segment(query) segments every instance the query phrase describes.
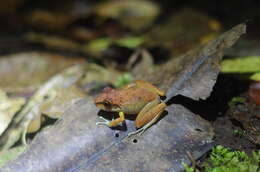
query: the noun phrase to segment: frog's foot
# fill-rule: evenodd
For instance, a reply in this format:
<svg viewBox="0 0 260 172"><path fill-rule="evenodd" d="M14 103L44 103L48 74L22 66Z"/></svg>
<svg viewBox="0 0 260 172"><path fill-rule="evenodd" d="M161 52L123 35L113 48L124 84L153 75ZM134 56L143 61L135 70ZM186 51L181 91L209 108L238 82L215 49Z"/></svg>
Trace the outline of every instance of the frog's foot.
<svg viewBox="0 0 260 172"><path fill-rule="evenodd" d="M104 121L100 122L96 122L96 125L102 125L109 126L109 125L111 121L104 118L105 117L100 116L99 118Z"/></svg>
<svg viewBox="0 0 260 172"><path fill-rule="evenodd" d="M161 111L157 114L159 115L157 115L148 123L141 128L133 132L128 133L128 137L130 137L137 134L140 136L141 135L150 127L158 120L162 113L162 111ZM163 103L162 105L164 105Z"/></svg>
<svg viewBox="0 0 260 172"><path fill-rule="evenodd" d="M142 128L138 129L138 130L128 133L127 137L131 137L131 136L135 135L139 134L137 135L142 135L147 128L146 129Z"/></svg>
<svg viewBox="0 0 260 172"><path fill-rule="evenodd" d="M152 121L150 122L141 128L135 131L128 133L128 137L130 137L134 135L137 135L138 133L139 136L143 134L154 122L155 121Z"/></svg>
<svg viewBox="0 0 260 172"><path fill-rule="evenodd" d="M105 125L109 127L115 127L117 126L125 120L124 114L123 112L119 112L119 117L110 121L111 120L108 120L100 116L100 118L104 121L102 122L97 122L96 125Z"/></svg>

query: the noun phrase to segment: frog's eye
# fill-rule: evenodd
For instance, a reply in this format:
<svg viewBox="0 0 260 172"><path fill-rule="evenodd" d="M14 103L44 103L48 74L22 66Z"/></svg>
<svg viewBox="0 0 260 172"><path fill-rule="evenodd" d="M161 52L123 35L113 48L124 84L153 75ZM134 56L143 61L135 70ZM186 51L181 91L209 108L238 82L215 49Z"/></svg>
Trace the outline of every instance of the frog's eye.
<svg viewBox="0 0 260 172"><path fill-rule="evenodd" d="M103 104L105 105L103 106L110 107L111 105L111 103L107 101L106 100Z"/></svg>

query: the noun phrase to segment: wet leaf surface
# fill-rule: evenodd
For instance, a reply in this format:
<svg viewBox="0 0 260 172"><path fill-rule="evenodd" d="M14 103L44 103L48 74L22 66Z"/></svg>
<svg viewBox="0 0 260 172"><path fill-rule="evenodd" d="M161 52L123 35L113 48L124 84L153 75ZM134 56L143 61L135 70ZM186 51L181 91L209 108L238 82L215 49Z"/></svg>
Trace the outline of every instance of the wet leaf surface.
<svg viewBox="0 0 260 172"><path fill-rule="evenodd" d="M134 168L137 171L168 171L169 169L173 171L182 171L181 161L188 162L186 151L191 152L194 158L198 158L210 149L212 145L213 130L210 124L199 116L192 113L181 105L169 104L162 119L145 132L142 136L136 136L131 138L127 138L127 133L136 130L132 121L127 120L126 124L127 128L122 127L121 130L113 130L109 128L95 125L98 119L99 110L95 107L92 100L85 100L83 99L71 107L66 113L74 115L65 115L59 120L55 126L45 130L37 136L30 146L30 148L16 160L8 164L1 170L5 172L12 171L100 171L127 171ZM195 99L202 98L209 96L219 71L218 63L222 56L224 50L232 45L245 31L245 24L240 24L203 47L197 49L163 64L153 71L152 75L139 74L142 78L151 81L167 91L167 100L179 94Z"/></svg>
<svg viewBox="0 0 260 172"><path fill-rule="evenodd" d="M6 172L18 169L28 171L64 171L65 169L68 171L117 171L129 169L133 169L142 171L175 169L181 169L181 161L187 161L186 152L187 150L191 151L196 150L195 157L199 157L201 152L205 152L209 149L213 132L210 124L198 116L195 115L179 105L173 105L167 108L168 113L163 120L159 121L155 126L150 129L140 138L134 138L136 141L126 138L128 131L114 131L106 127L101 127L94 125L98 118L97 114L99 110L94 105L91 101L83 99L68 110L64 116L55 126L44 131L35 138L28 151L26 152L15 161L1 170ZM132 121L128 121L127 125L131 127L127 130L133 131L134 129ZM205 147L205 143L210 144Z"/></svg>

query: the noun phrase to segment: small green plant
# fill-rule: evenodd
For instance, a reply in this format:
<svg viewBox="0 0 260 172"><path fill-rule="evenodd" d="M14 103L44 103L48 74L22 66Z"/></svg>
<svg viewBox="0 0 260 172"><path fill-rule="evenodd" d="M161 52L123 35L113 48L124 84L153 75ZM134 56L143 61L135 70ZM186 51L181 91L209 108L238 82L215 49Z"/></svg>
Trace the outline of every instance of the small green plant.
<svg viewBox="0 0 260 172"><path fill-rule="evenodd" d="M185 172L195 172L195 169L193 167L189 167L186 163L182 163L183 167L184 165Z"/></svg>
<svg viewBox="0 0 260 172"><path fill-rule="evenodd" d="M224 73L245 73L250 74L249 77L249 79L257 81L260 81L260 60L259 56L246 56L244 57L234 58L230 59L226 59L221 62L221 72Z"/></svg>
<svg viewBox="0 0 260 172"><path fill-rule="evenodd" d="M132 82L133 82L133 78L131 74L127 73L123 74L117 79L117 80L114 84L115 87L118 88L119 88Z"/></svg>
<svg viewBox="0 0 260 172"><path fill-rule="evenodd" d="M259 172L260 168L259 169L260 157L260 151L252 152L252 156L248 156L245 152L241 151L232 151L229 149L222 146L216 146L212 151L210 155L209 160L203 164L204 167L206 172Z"/></svg>
<svg viewBox="0 0 260 172"><path fill-rule="evenodd" d="M236 136L244 136L245 134L245 132L240 130L233 130L233 134Z"/></svg>
<svg viewBox="0 0 260 172"><path fill-rule="evenodd" d="M222 146L217 146L212 149L212 151L208 160L202 164L202 166L205 172L259 172L260 170L260 150L254 152L253 151L251 156L248 156L245 152L241 151L232 151L229 149ZM196 170L190 167L188 167L185 163L184 166L186 172L192 172Z"/></svg>
<svg viewBox="0 0 260 172"><path fill-rule="evenodd" d="M246 98L237 96L238 97L233 97L229 102L229 104L228 102L229 107L234 107L235 105L244 103L246 100Z"/></svg>

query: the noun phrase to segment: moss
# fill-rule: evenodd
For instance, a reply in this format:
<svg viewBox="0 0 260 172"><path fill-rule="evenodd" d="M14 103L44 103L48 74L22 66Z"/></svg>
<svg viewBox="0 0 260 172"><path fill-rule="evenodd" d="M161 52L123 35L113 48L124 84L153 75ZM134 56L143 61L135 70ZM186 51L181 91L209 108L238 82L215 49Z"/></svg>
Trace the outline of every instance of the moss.
<svg viewBox="0 0 260 172"><path fill-rule="evenodd" d="M6 151L0 152L0 167L4 166L5 164L11 160L15 159L17 157L23 152L25 151L26 147L27 146L19 146L15 147Z"/></svg>
<svg viewBox="0 0 260 172"><path fill-rule="evenodd" d="M232 151L229 149L222 146L217 146L213 148L213 149L208 160L202 164L202 166L205 172L259 172L260 168L259 166L260 162L260 150L254 152L253 151L251 156L248 156L245 152L241 151ZM192 172L196 169L192 169L186 165L184 167L186 172Z"/></svg>

